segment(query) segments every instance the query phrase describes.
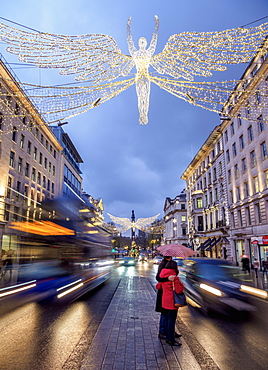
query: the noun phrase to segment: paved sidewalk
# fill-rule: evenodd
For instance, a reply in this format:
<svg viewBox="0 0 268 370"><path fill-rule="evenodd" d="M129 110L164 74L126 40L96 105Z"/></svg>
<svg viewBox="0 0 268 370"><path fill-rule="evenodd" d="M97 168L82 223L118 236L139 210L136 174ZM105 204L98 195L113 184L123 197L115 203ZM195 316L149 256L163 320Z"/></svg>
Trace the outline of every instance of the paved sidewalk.
<svg viewBox="0 0 268 370"><path fill-rule="evenodd" d="M93 340L81 367L81 370L170 370L199 370L201 369L182 337L182 347L171 347L163 340L158 340L158 326L160 314L154 311L156 294L148 279L143 277L123 277Z"/></svg>

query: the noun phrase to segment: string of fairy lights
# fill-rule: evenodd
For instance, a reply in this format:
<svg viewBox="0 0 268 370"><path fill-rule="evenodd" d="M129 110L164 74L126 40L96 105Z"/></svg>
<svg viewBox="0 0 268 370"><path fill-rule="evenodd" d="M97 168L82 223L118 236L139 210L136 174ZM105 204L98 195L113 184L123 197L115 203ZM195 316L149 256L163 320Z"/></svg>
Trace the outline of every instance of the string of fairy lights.
<svg viewBox="0 0 268 370"><path fill-rule="evenodd" d="M111 219L116 225L117 223L116 229L117 229L119 233L123 233L130 229L134 229L136 228L140 230L145 231L146 230L146 226L152 224L159 216L159 214L156 215L151 217L144 218L140 218L135 221L132 221L132 220L128 218L124 218L116 216L114 216L109 213L107 213Z"/></svg>
<svg viewBox="0 0 268 370"><path fill-rule="evenodd" d="M240 27L217 32L184 32L171 36L160 54L154 55L158 37L159 19L155 15L155 29L149 46L146 50L147 42L143 37L139 39L139 50L135 47L132 37L129 18L127 25L127 41L130 55L123 54L112 37L107 35L95 34L68 36L35 31L31 32L22 30L0 23L0 40L10 45L6 50L17 55L20 61L43 68L58 68L63 75L73 74L76 81L86 81L87 86L44 86L17 82L21 89L7 93L6 88L1 88L0 95L3 104L7 104L7 95L16 100L16 110L6 109L2 119L2 133L9 133L13 131L14 117L24 122L16 124L16 130L26 130L24 116L30 115L20 99L26 94L37 109L37 113L31 112L31 116L41 115L46 124L68 119L91 109L115 97L135 83L138 98L139 122L145 125L148 121L150 83L154 83L162 89L193 105L221 114L223 107L230 98L237 101L240 111L234 110L243 119L256 120L261 113L263 121L268 123L268 117L261 111L267 104L266 98L267 84L263 76L255 76L259 83L252 88L248 87L253 79L227 81L199 82L194 81L194 76L211 77L213 71L225 71L226 65L249 62L257 53L259 57L265 59L268 53L267 43L268 23L248 28ZM158 74L149 73L150 66L156 70ZM133 78L131 71L136 66L136 72ZM249 116L248 112L250 107L255 111ZM234 113L229 113L230 118L235 117Z"/></svg>

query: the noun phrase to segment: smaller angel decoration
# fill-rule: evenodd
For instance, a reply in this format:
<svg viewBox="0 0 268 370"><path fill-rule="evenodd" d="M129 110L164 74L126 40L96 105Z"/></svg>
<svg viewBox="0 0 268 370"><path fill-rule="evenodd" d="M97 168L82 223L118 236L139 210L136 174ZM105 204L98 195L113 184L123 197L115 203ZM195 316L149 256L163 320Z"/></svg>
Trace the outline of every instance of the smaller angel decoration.
<svg viewBox="0 0 268 370"><path fill-rule="evenodd" d="M111 219L115 224L122 225L117 227L117 230L121 233L123 233L130 229L135 230L135 228L144 231L146 226L152 223L157 219L160 214L158 214L154 216L146 218L140 218L135 221L128 218L123 218L111 215L112 214L107 213Z"/></svg>
<svg viewBox="0 0 268 370"><path fill-rule="evenodd" d="M130 28L131 18L127 21L127 42L130 55L123 54L111 36L99 34L92 34L77 36L69 36L52 34L41 32L31 32L19 30L0 23L0 40L11 45L6 49L11 53L18 55L19 60L30 63L42 68L59 68L62 75L73 74L76 81L85 81L91 85L83 87L68 87L64 88L50 87L26 86L30 96L41 107L41 114L49 116L53 114L57 119L65 119L93 108L116 96L135 83L138 100L139 124L148 124L148 118L150 87L151 82L172 94L190 103L218 113L238 81L226 82L193 82L195 76L210 77L213 71L226 71L226 65L248 62L262 46L263 56L268 52L264 42L268 32L268 22L253 28L237 28L216 32L184 32L170 36L162 51L155 55L158 35L159 19L155 15L155 29L148 47L146 39L142 36L138 42L138 49L135 47ZM149 67L153 68L159 75L149 72ZM136 72L133 79L131 72L135 66Z"/></svg>

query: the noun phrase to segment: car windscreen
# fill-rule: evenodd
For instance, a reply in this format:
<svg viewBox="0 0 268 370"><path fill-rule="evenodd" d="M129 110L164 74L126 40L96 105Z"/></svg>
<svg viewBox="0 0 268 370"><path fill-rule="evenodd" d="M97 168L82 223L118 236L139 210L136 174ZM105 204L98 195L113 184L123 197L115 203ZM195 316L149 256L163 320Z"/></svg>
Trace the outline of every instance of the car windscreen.
<svg viewBox="0 0 268 370"><path fill-rule="evenodd" d="M244 280L244 278L245 274L238 268L234 266L229 265L209 264L200 264L197 269L197 273L199 276L209 280L216 281L240 280Z"/></svg>

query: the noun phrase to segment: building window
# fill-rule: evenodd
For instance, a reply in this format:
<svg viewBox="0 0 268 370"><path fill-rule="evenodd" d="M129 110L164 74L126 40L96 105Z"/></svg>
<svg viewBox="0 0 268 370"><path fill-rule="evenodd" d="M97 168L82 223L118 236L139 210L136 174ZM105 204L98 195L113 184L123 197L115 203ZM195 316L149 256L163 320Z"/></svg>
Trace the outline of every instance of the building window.
<svg viewBox="0 0 268 370"><path fill-rule="evenodd" d="M266 143L265 141L260 145L261 147L261 156L262 160L266 159L267 157L267 150Z"/></svg>
<svg viewBox="0 0 268 370"><path fill-rule="evenodd" d="M39 131L38 128L36 128L35 132L35 136L38 140L39 135Z"/></svg>
<svg viewBox="0 0 268 370"><path fill-rule="evenodd" d="M30 167L29 163L26 163L25 170L25 176L28 177L29 177L29 167Z"/></svg>
<svg viewBox="0 0 268 370"><path fill-rule="evenodd" d="M243 150L245 147L244 142L244 138L242 134L239 138L240 148L240 150Z"/></svg>
<svg viewBox="0 0 268 370"><path fill-rule="evenodd" d="M32 142L28 141L27 152L30 156L31 153L31 143Z"/></svg>
<svg viewBox="0 0 268 370"><path fill-rule="evenodd" d="M245 183L244 181L244 197L248 197L249 195L249 185L247 180Z"/></svg>
<svg viewBox="0 0 268 370"><path fill-rule="evenodd" d="M0 130L2 130L3 119L3 115L1 112L0 114Z"/></svg>
<svg viewBox="0 0 268 370"><path fill-rule="evenodd" d="M242 126L242 122L240 114L237 116L237 119L238 127Z"/></svg>
<svg viewBox="0 0 268 370"><path fill-rule="evenodd" d="M19 157L18 164L18 172L20 172L21 174L22 168L22 159L23 158Z"/></svg>
<svg viewBox="0 0 268 370"><path fill-rule="evenodd" d="M21 135L20 142L20 148L24 149L22 148L24 148L25 137L22 133Z"/></svg>
<svg viewBox="0 0 268 370"><path fill-rule="evenodd" d="M14 162L15 154L12 150L10 153L10 157L9 166L13 168L14 168Z"/></svg>
<svg viewBox="0 0 268 370"><path fill-rule="evenodd" d="M251 225L251 221L250 208L248 207L245 208L246 212L247 224L250 225Z"/></svg>
<svg viewBox="0 0 268 370"><path fill-rule="evenodd" d="M51 191L53 195L55 191L55 187L53 181L51 184ZM185 215L185 217L186 217L186 216Z"/></svg>
<svg viewBox="0 0 268 370"><path fill-rule="evenodd" d="M233 143L232 148L233 152L233 156L234 158L237 154L236 143Z"/></svg>
<svg viewBox="0 0 268 370"><path fill-rule="evenodd" d="M47 183L47 190L50 191L50 180L48 178Z"/></svg>
<svg viewBox="0 0 268 370"><path fill-rule="evenodd" d="M17 135L17 129L14 125L13 127L12 136L12 141L16 142L17 140L16 141Z"/></svg>
<svg viewBox="0 0 268 370"><path fill-rule="evenodd" d="M26 125L27 121L27 117L25 115L22 119L23 124Z"/></svg>
<svg viewBox="0 0 268 370"><path fill-rule="evenodd" d="M234 127L234 123L232 122L230 126L231 130L231 135L234 135L235 133Z"/></svg>
<svg viewBox="0 0 268 370"><path fill-rule="evenodd" d="M44 137L42 133L40 139L41 144L45 143L44 142Z"/></svg>
<svg viewBox="0 0 268 370"><path fill-rule="evenodd" d="M33 157L35 161L37 158L37 149L38 148L34 147L34 150Z"/></svg>
<svg viewBox="0 0 268 370"><path fill-rule="evenodd" d="M49 162L48 170L50 174L51 172L51 162Z"/></svg>
<svg viewBox="0 0 268 370"><path fill-rule="evenodd" d="M55 176L55 167L53 164L52 171L52 175ZM181 209L186 209L182 207L184 206L185 208L185 204L182 204L181 207Z"/></svg>
<svg viewBox="0 0 268 370"><path fill-rule="evenodd" d="M187 209L186 208L185 204L181 204L181 209L183 210ZM53 166L54 170L54 176L55 174L55 166Z"/></svg>
<svg viewBox="0 0 268 370"><path fill-rule="evenodd" d="M47 158L45 156L44 163L44 168L47 169Z"/></svg>
<svg viewBox="0 0 268 370"><path fill-rule="evenodd" d="M253 130L252 126L249 126L247 132L248 130L248 142L250 142L254 140Z"/></svg>
<svg viewBox="0 0 268 370"><path fill-rule="evenodd" d="M253 186L254 194L259 192L259 183L258 176L254 176L256 177L253 177Z"/></svg>
<svg viewBox="0 0 268 370"><path fill-rule="evenodd" d="M233 227L234 229L236 225L235 226L235 221L234 212L231 212L231 220Z"/></svg>
<svg viewBox="0 0 268 370"><path fill-rule="evenodd" d="M203 207L202 198L200 197L201 198L197 198L197 208L202 208Z"/></svg>
<svg viewBox="0 0 268 370"><path fill-rule="evenodd" d="M182 214L181 219L182 222L186 222L186 217L187 216L183 215Z"/></svg>
<svg viewBox="0 0 268 370"><path fill-rule="evenodd" d="M10 107L11 105L11 103L12 99L10 95L6 95L6 97L5 101L7 106Z"/></svg>
<svg viewBox="0 0 268 370"><path fill-rule="evenodd" d="M226 130L224 134L225 138L225 139L226 144L228 141L228 131Z"/></svg>
<svg viewBox="0 0 268 370"><path fill-rule="evenodd" d="M182 235L185 236L186 236L186 228L182 228Z"/></svg>
<svg viewBox="0 0 268 370"><path fill-rule="evenodd" d="M229 193L230 195L230 203L233 203L233 192L231 189Z"/></svg>
<svg viewBox="0 0 268 370"><path fill-rule="evenodd" d="M238 165L237 163L234 167L235 175L236 180L239 176L239 172Z"/></svg>
<svg viewBox="0 0 268 370"><path fill-rule="evenodd" d="M229 148L226 152L226 158L228 164L230 161L230 157Z"/></svg>
<svg viewBox="0 0 268 370"><path fill-rule="evenodd" d="M238 214L239 226L241 226L242 228L243 224L242 218L242 214L241 210L238 210Z"/></svg>
<svg viewBox="0 0 268 370"><path fill-rule="evenodd" d="M19 115L20 111L20 109L18 103L17 104L16 102L14 111L15 115Z"/></svg>
<svg viewBox="0 0 268 370"><path fill-rule="evenodd" d="M42 165L43 160L43 156L41 152L39 154L39 164Z"/></svg>
<svg viewBox="0 0 268 370"><path fill-rule="evenodd" d="M46 178L47 177L43 176L43 187L46 188Z"/></svg>
<svg viewBox="0 0 268 370"><path fill-rule="evenodd" d="M263 132L265 128L263 119L262 115L260 115L257 120L258 120L258 123L259 133Z"/></svg>
<svg viewBox="0 0 268 370"><path fill-rule="evenodd" d="M231 183L232 179L231 170L228 170L228 183Z"/></svg>
<svg viewBox="0 0 268 370"><path fill-rule="evenodd" d="M268 188L268 170L264 171L264 183L266 188Z"/></svg>
<svg viewBox="0 0 268 370"><path fill-rule="evenodd" d="M241 200L240 186L239 186L236 188L237 192L237 201Z"/></svg>
<svg viewBox="0 0 268 370"><path fill-rule="evenodd" d="M219 174L221 177L222 173L222 162L219 162Z"/></svg>
<svg viewBox="0 0 268 370"><path fill-rule="evenodd" d="M215 200L217 201L219 199L218 194L218 188L215 188Z"/></svg>
<svg viewBox="0 0 268 370"><path fill-rule="evenodd" d="M262 223L262 219L261 215L260 204L258 203L256 204L255 205L255 210L256 220L258 223Z"/></svg>
<svg viewBox="0 0 268 370"><path fill-rule="evenodd" d="M256 155L254 150L250 152L250 155L251 167L255 167L256 165Z"/></svg>
<svg viewBox="0 0 268 370"><path fill-rule="evenodd" d="M32 168L32 176L31 177L32 181L35 181L36 177L36 172L35 168Z"/></svg>
<svg viewBox="0 0 268 370"><path fill-rule="evenodd" d="M242 164L242 173L245 173L247 169L246 158L243 158L241 162Z"/></svg>

